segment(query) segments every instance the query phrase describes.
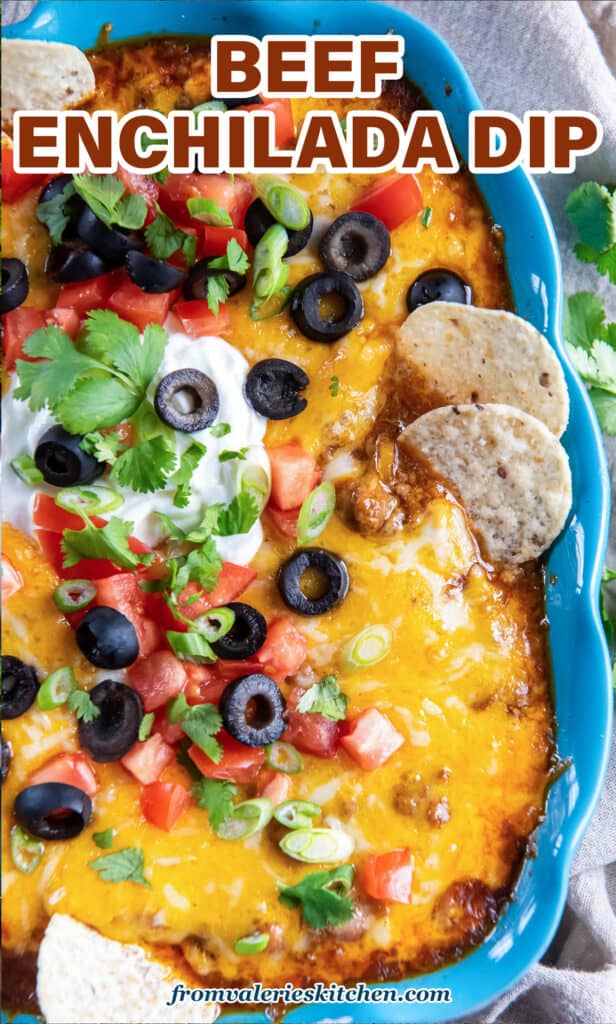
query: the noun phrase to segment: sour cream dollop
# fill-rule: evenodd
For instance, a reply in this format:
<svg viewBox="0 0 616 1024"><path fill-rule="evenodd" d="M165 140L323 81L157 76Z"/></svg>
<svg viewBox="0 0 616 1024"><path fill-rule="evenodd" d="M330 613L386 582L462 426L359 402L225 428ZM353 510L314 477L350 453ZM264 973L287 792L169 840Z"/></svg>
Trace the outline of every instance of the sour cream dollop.
<svg viewBox="0 0 616 1024"><path fill-rule="evenodd" d="M133 523L132 533L149 546L156 546L165 535L156 511L169 515L177 526L187 531L200 523L207 506L220 503L228 505L240 491L242 475L253 467L260 467L270 477L269 461L263 442L267 421L246 402L244 386L249 367L242 354L224 339L213 335L194 339L175 329L178 321L171 316L166 323L169 338L160 368L148 391L148 398L152 401L159 381L168 374L181 368L195 368L208 375L217 384L220 406L216 424L228 424L230 431L222 437L214 436L210 428L188 434L175 432L178 459L195 439L208 448L192 478L192 495L187 508L177 509L173 503L175 487L144 494L137 493L113 480L108 483L124 498L124 504L112 514ZM48 408L34 413L26 402L15 399L14 392L19 382L15 373L9 389L2 400L2 421L4 425L3 462L3 518L27 535L33 534L33 505L36 492L43 492L55 497L59 490L46 484L29 485L20 480L9 464L19 455L33 455L41 435L57 422ZM261 525L258 520L248 533L215 539L222 559L244 565L249 563L260 547L263 537ZM245 459L219 462L219 456L224 450L237 451L248 448Z"/></svg>

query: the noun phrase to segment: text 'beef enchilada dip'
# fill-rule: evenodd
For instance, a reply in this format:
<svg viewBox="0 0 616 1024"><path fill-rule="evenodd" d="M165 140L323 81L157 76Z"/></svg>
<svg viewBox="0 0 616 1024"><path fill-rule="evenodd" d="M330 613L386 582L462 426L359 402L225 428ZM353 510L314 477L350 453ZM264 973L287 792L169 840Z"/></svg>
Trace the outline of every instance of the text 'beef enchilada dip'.
<svg viewBox="0 0 616 1024"><path fill-rule="evenodd" d="M570 471L559 439L568 421L568 399L561 367L545 339L512 310L500 238L468 173L243 175L177 174L38 177L13 173L9 134L3 137L3 647L2 740L5 988L18 1009L38 1004L49 1022L86 1019L77 986L65 985L59 967L66 948L67 976L82 971L93 993L104 992L110 1022L144 1006L125 979L154 969L151 991L177 977L192 985L398 979L450 962L484 939L507 901L543 809L555 757L541 557L564 527L571 500ZM83 86L85 110L190 109L212 102L207 40L164 38L101 48L88 56L95 82ZM402 79L373 101L254 99L274 113L278 145L291 145L308 110L333 106L342 121L358 106L389 110L404 123L425 100ZM110 940L132 947L104 968Z"/></svg>

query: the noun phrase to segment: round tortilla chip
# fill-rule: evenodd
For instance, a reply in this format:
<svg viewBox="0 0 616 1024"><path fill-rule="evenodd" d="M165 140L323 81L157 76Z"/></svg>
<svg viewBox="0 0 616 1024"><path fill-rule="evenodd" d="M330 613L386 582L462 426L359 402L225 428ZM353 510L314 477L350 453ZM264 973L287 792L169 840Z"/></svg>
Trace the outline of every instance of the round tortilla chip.
<svg viewBox="0 0 616 1024"><path fill-rule="evenodd" d="M144 950L137 946L123 944L106 938L67 915L55 914L50 920L39 948L37 982L37 998L47 1024L156 1024L209 1024L218 1018L219 1009L215 1004L195 1001L187 997L171 1006L165 1004L172 999L173 986L178 982L163 965L150 960Z"/></svg>
<svg viewBox="0 0 616 1024"><path fill-rule="evenodd" d="M74 106L92 94L95 88L94 74L86 56L79 48L69 44L22 39L3 39L1 79L2 85L2 123L10 123L17 110L59 110Z"/></svg>
<svg viewBox="0 0 616 1024"><path fill-rule="evenodd" d="M418 418L400 434L399 440L422 455L451 487L462 503L484 547L486 555L495 563L522 563L537 557L551 545L564 527L571 504L571 475L567 454L558 440L538 419L513 407L501 404L440 407Z"/></svg>
<svg viewBox="0 0 616 1024"><path fill-rule="evenodd" d="M538 418L559 438L563 432L569 417L569 400L563 369L547 341L531 324L512 313L447 302L433 302L417 308L401 325L397 349L398 358L420 372L429 388L443 396L443 404L500 403L511 405Z"/></svg>

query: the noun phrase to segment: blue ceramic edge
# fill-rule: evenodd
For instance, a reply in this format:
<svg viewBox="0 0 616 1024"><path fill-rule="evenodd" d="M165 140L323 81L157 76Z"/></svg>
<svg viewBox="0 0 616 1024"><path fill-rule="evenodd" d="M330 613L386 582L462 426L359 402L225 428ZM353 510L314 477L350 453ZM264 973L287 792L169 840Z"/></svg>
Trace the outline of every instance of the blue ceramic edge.
<svg viewBox="0 0 616 1024"><path fill-rule="evenodd" d="M416 987L452 988L454 1001L445 1008L443 1004L421 1003L355 1004L347 1002L306 1006L287 1015L288 1024L316 1024L325 1018L361 1024L439 1024L474 1013L514 986L547 949L564 909L571 861L596 804L608 763L613 704L611 667L599 612L600 577L607 543L609 512L609 482L601 435L587 392L572 368L562 338L563 295L559 253L553 227L535 183L519 168L504 175L476 177L493 217L504 228L506 257L517 311L546 335L564 366L571 397L571 419L563 441L569 453L574 481L574 507L567 527L548 558L547 606L550 622L559 754L573 759L572 767L551 787L543 823L537 831L537 857L525 862L512 903L484 942L460 962L412 981ZM304 4L303 0L230 0L225 4L201 0L126 5L115 0L64 0L59 9L53 0L42 0L26 21L4 30L5 36L68 40L84 47L93 45L102 20L115 22L114 39L154 31L215 32L234 31L257 35L271 30L272 9L276 8L276 32L346 32L351 24L356 33L396 30L407 40L406 70L434 106L442 109L459 152L465 157L467 112L482 107L465 71L447 44L435 33L405 12L366 0ZM263 1014L233 1014L229 1022L266 1021ZM390 987L399 992L408 987L404 981Z"/></svg>

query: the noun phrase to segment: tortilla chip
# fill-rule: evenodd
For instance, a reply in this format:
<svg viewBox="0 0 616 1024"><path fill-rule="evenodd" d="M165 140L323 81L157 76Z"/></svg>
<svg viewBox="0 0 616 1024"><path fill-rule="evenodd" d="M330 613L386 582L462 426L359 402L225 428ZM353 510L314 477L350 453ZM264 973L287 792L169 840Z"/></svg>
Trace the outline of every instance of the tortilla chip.
<svg viewBox="0 0 616 1024"><path fill-rule="evenodd" d="M571 505L571 475L567 455L563 447L542 422L526 413L505 404L443 406L418 418L401 433L399 440L425 457L461 501L483 545L484 552L493 563L518 564L536 558L552 544L563 528Z"/></svg>
<svg viewBox="0 0 616 1024"><path fill-rule="evenodd" d="M94 92L95 86L94 74L85 54L75 46L61 43L19 39L2 39L2 123L10 123L17 110L59 110L76 105Z"/></svg>
<svg viewBox="0 0 616 1024"><path fill-rule="evenodd" d="M443 396L443 404L500 403L511 405L538 418L559 438L568 422L569 402L564 374L558 359L546 340L531 324L512 313L446 302L433 302L417 308L401 326L397 348L399 359L410 364L411 370L420 371L430 389Z"/></svg>
<svg viewBox="0 0 616 1024"><path fill-rule="evenodd" d="M38 958L37 991L38 1002L47 1024L173 1024L209 1024L218 1018L219 1010L217 1005L185 998L168 1007L175 980L164 966L148 959L147 954L138 946L126 945L106 938L67 915L56 914L51 918L40 946Z"/></svg>

